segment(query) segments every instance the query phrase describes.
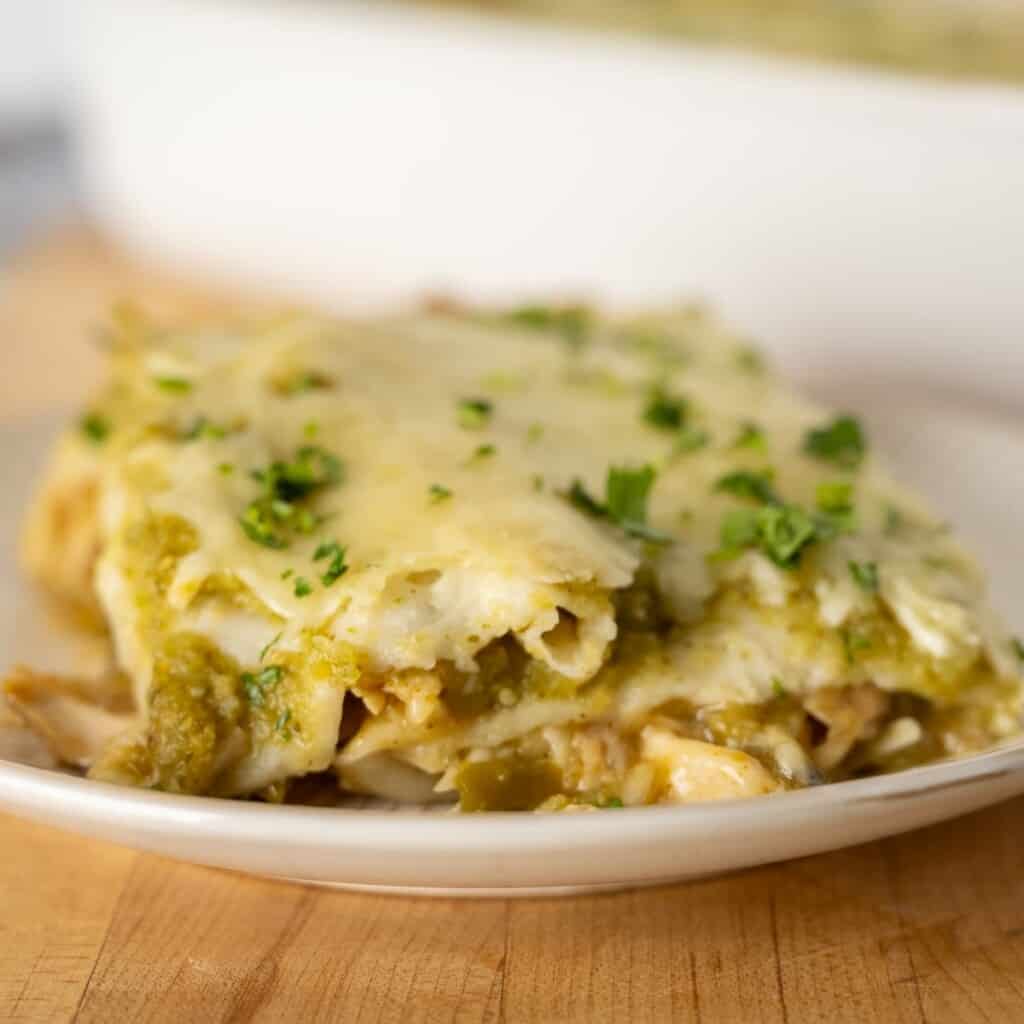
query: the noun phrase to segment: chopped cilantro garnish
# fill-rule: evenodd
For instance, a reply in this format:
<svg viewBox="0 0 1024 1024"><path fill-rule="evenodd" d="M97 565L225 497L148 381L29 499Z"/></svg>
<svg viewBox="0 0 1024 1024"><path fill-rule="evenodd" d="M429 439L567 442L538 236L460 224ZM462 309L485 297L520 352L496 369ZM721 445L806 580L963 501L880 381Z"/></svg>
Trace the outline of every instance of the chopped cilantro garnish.
<svg viewBox="0 0 1024 1024"><path fill-rule="evenodd" d="M294 595L299 598L305 597L312 593L313 588L310 582L305 577L299 576L295 578L294 587Z"/></svg>
<svg viewBox="0 0 1024 1024"><path fill-rule="evenodd" d="M486 398L467 398L459 400L457 407L457 422L462 428L471 430L480 429L488 422L493 413L493 403Z"/></svg>
<svg viewBox="0 0 1024 1024"><path fill-rule="evenodd" d="M82 416L79 425L80 429L86 438L95 444L101 444L107 440L111 431L111 426L108 420L102 415L96 412L88 412Z"/></svg>
<svg viewBox="0 0 1024 1024"><path fill-rule="evenodd" d="M607 508L591 496L579 479L574 479L567 494L570 503L580 511L595 518L604 518L607 514Z"/></svg>
<svg viewBox="0 0 1024 1024"><path fill-rule="evenodd" d="M603 809L622 809L624 806L623 801L617 797L610 797L596 805Z"/></svg>
<svg viewBox="0 0 1024 1024"><path fill-rule="evenodd" d="M852 501L853 489L851 483L839 481L831 481L819 484L816 489L816 504L819 509L828 513L849 513L852 509Z"/></svg>
<svg viewBox="0 0 1024 1024"><path fill-rule="evenodd" d="M735 509L726 514L721 525L721 546L716 558L732 558L748 547L758 549L780 567L793 568L798 564L803 551L810 543L832 539L841 532L854 528L853 512L849 503L852 490L848 485L827 484L818 488L817 499L819 508L824 514L813 516L797 505L785 503L777 494L772 486L773 474L771 470L757 472L741 470L724 475L716 483L714 489L760 503L761 507L756 509Z"/></svg>
<svg viewBox="0 0 1024 1024"><path fill-rule="evenodd" d="M472 458L475 460L486 459L496 454L497 450L496 446L492 444L484 444L477 447L474 452Z"/></svg>
<svg viewBox="0 0 1024 1024"><path fill-rule="evenodd" d="M258 673L242 673L241 680L243 690L252 707L263 707L266 689L277 685L283 677L285 671L283 667L275 665L266 667Z"/></svg>
<svg viewBox="0 0 1024 1024"><path fill-rule="evenodd" d="M285 549L288 545L288 541L278 529L278 525L272 512L262 501L254 501L247 506L240 519L240 523L247 536L255 542L272 549Z"/></svg>
<svg viewBox="0 0 1024 1024"><path fill-rule="evenodd" d="M853 489L851 484L843 482L825 482L818 485L816 492L816 503L818 508L824 515L818 519L820 533L824 539L842 532L848 532L857 528L852 499Z"/></svg>
<svg viewBox="0 0 1024 1024"><path fill-rule="evenodd" d="M217 467L220 474L224 476L231 476L235 471L235 465L229 462L222 462Z"/></svg>
<svg viewBox="0 0 1024 1024"><path fill-rule="evenodd" d="M818 538L815 521L797 506L767 505L757 509L740 508L731 510L723 519L720 536L721 546L718 557L734 557L747 548L756 548L781 568L792 568L797 565L805 547Z"/></svg>
<svg viewBox="0 0 1024 1024"><path fill-rule="evenodd" d="M271 484L282 497L293 500L306 497L313 492L325 487L342 483L344 476L344 466L336 456L319 446L306 445L299 448L294 459L287 463L274 463L271 467Z"/></svg>
<svg viewBox="0 0 1024 1024"><path fill-rule="evenodd" d="M292 396L315 390L327 389L332 386L332 379L318 370L304 370L277 382L277 390L284 395Z"/></svg>
<svg viewBox="0 0 1024 1024"><path fill-rule="evenodd" d="M527 306L510 312L504 317L507 322L535 330L556 332L574 348L582 345L590 328L591 313L585 307L577 306L556 307L538 306Z"/></svg>
<svg viewBox="0 0 1024 1024"><path fill-rule="evenodd" d="M532 444L537 442L544 436L544 425L538 422L535 422L530 425L527 431L527 442Z"/></svg>
<svg viewBox="0 0 1024 1024"><path fill-rule="evenodd" d="M319 446L307 445L298 449L294 458L289 462L275 461L266 469L252 471L250 476L263 485L264 494L250 503L245 510L240 521L245 533L254 541L268 547L281 549L288 546L288 531L306 534L312 532L323 520L307 508L299 507L298 503L311 498L324 489L342 482L344 475L344 466L337 457Z"/></svg>
<svg viewBox="0 0 1024 1024"><path fill-rule="evenodd" d="M442 485L436 483L429 486L429 492L431 503L436 504L442 502L451 498L453 493L450 489Z"/></svg>
<svg viewBox="0 0 1024 1024"><path fill-rule="evenodd" d="M875 562L862 562L850 561L848 565L851 575L856 583L864 590L873 593L877 592L879 588L879 580L878 567Z"/></svg>
<svg viewBox="0 0 1024 1024"><path fill-rule="evenodd" d="M710 436L706 431L691 427L684 427L677 433L673 450L674 454L682 454L698 450L706 446L710 440Z"/></svg>
<svg viewBox="0 0 1024 1024"><path fill-rule="evenodd" d="M671 538L646 524L647 499L656 477L656 472L652 466L646 465L638 469L623 467L610 467L607 474L605 503L601 503L590 495L580 480L574 480L567 495L570 502L581 511L592 517L609 519L631 536L655 543L669 543Z"/></svg>
<svg viewBox="0 0 1024 1024"><path fill-rule="evenodd" d="M638 469L632 469L625 467L610 467L606 483L606 501L608 512L612 518L622 523L644 523L646 519L646 509L648 496L656 477L656 472L652 466L646 465Z"/></svg>
<svg viewBox="0 0 1024 1024"><path fill-rule="evenodd" d="M171 393L183 394L189 392L192 387L192 382L185 378L170 376L159 376L152 379L154 384L162 390Z"/></svg>
<svg viewBox="0 0 1024 1024"><path fill-rule="evenodd" d="M845 469L857 469L866 452L866 441L860 423L852 416L842 415L825 426L806 432L803 451L819 459L832 462Z"/></svg>
<svg viewBox="0 0 1024 1024"><path fill-rule="evenodd" d="M688 404L685 398L672 395L661 389L656 389L652 394L643 412L643 417L646 422L657 429L669 431L679 430L684 424L688 410Z"/></svg>
<svg viewBox="0 0 1024 1024"><path fill-rule="evenodd" d="M259 655L259 660L261 664L264 661L266 656L269 652L280 640L284 633L280 632L263 647Z"/></svg>
<svg viewBox="0 0 1024 1024"><path fill-rule="evenodd" d="M738 555L744 548L757 545L759 533L758 510L746 508L731 509L724 517L720 529L720 538L721 548L719 553L723 558Z"/></svg>
<svg viewBox="0 0 1024 1024"><path fill-rule="evenodd" d="M202 439L220 440L226 436L227 432L224 428L212 423L204 416L200 415L193 422L189 429L182 434L182 441L194 441Z"/></svg>
<svg viewBox="0 0 1024 1024"><path fill-rule="evenodd" d="M776 676L771 679L772 692L774 697L779 698L786 696L787 692L782 681L779 677Z"/></svg>
<svg viewBox="0 0 1024 1024"><path fill-rule="evenodd" d="M816 525L808 515L796 506L770 506L759 511L759 540L762 551L779 566L788 568L795 565L803 548L816 538Z"/></svg>
<svg viewBox="0 0 1024 1024"><path fill-rule="evenodd" d="M1018 658L1022 661L1024 661L1024 642L1018 637L1013 637L1011 640L1011 644L1014 651Z"/></svg>
<svg viewBox="0 0 1024 1024"><path fill-rule="evenodd" d="M307 509L302 508L295 511L292 525L297 532L307 535L311 533L324 521L324 517L316 515Z"/></svg>
<svg viewBox="0 0 1024 1024"><path fill-rule="evenodd" d="M733 444L734 449L747 448L762 451L766 448L766 437L763 430L756 423L748 422L743 424Z"/></svg>
<svg viewBox="0 0 1024 1024"><path fill-rule="evenodd" d="M345 561L346 549L335 541L321 543L317 548L313 557L314 562L318 562L324 559L329 559L327 569L321 576L321 581L324 587L329 587L348 571L348 567Z"/></svg>
<svg viewBox="0 0 1024 1024"><path fill-rule="evenodd" d="M715 491L728 493L736 497L745 498L764 503L775 503L779 500L772 486L774 474L771 470L757 472L740 470L724 475L714 485Z"/></svg>
<svg viewBox="0 0 1024 1024"><path fill-rule="evenodd" d="M280 732L284 732L291 718L291 708L285 708L279 715L275 723L275 731Z"/></svg>
<svg viewBox="0 0 1024 1024"><path fill-rule="evenodd" d="M855 663L859 653L870 648L872 644L871 638L868 634L850 628L841 630L842 641L847 662L851 665Z"/></svg>

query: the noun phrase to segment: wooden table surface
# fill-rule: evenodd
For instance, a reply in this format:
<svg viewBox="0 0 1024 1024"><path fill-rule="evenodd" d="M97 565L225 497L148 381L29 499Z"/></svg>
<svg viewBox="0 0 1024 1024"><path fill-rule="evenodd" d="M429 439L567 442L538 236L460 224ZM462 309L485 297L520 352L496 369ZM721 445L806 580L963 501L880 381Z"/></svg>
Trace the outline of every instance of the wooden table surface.
<svg viewBox="0 0 1024 1024"><path fill-rule="evenodd" d="M479 1022L816 1022L1024 1022L1024 798L941 826L844 851L686 885L614 895L543 901L437 901L351 894L258 880L180 864L0 817L0 1021L165 1022ZM96 358L83 341L111 298L134 292L161 309L197 302L194 293L128 267L87 234L74 232L37 249L0 282L0 342L4 353L0 408L7 418L74 401L96 370ZM46 370L28 381L25 368L46 365Z"/></svg>

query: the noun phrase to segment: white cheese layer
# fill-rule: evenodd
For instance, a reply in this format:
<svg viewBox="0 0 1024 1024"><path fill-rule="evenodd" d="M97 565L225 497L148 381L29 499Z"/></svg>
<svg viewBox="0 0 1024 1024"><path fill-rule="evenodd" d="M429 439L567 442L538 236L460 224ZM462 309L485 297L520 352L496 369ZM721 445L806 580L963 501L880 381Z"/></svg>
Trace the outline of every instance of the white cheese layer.
<svg viewBox="0 0 1024 1024"><path fill-rule="evenodd" d="M394 716L348 747L342 762L401 747L409 725L407 762L438 773L459 744L502 743L547 725L613 714L634 725L665 701L682 699L694 705L769 701L781 683L794 695L868 679L884 689L921 691L934 676L949 690L979 657L1006 679L1020 676L1009 636L987 608L978 573L917 499L893 481L870 453L857 467L806 451L807 433L830 422L832 414L794 395L757 366L747 350L702 314L684 310L658 318L592 323L579 333L473 317L435 316L341 325L294 319L259 328L145 336L120 358L111 401L112 432L102 489L103 547L97 583L122 663L144 708L153 668L153 626L141 608L129 534L140 521L182 522L195 534L195 545L171 567L160 630L202 635L246 670L256 670L269 643L282 658L303 653L313 635L359 652L363 672L378 678L447 666L472 676L484 649L510 634L533 659L577 685L599 677L621 632L615 601L634 584L654 586L662 614L676 627L660 656L615 679L616 697L599 704L531 696L433 746L416 732L430 716L429 699L411 720ZM721 556L723 520L758 503L720 484L724 475L760 474L780 501L820 517L821 486L846 485L855 516L836 536L811 543L798 566L783 567L754 549L729 559ZM282 732L233 769L231 788L243 790L330 762L341 718L341 693L330 696L309 684L317 726ZM601 512L609 466L656 471L640 530ZM266 488L275 468L304 460L325 478L293 498ZM906 643L898 657L858 655L865 623L883 622ZM253 506L272 516L269 543L242 525ZM900 668L908 653L929 667L925 675ZM279 748L299 738L301 753L282 759Z"/></svg>

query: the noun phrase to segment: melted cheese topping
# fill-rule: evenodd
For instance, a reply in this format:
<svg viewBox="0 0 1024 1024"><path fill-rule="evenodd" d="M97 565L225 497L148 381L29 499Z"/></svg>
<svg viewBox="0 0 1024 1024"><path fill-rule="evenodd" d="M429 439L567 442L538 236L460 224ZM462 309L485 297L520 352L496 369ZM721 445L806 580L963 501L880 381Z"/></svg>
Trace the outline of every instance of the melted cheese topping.
<svg viewBox="0 0 1024 1024"><path fill-rule="evenodd" d="M243 330L170 334L148 331L117 351L114 381L101 403L113 427L103 462L99 593L141 709L151 703L161 636L194 635L254 678L265 664L281 665L305 697L284 708L268 698L230 721L248 737L246 752L228 756L219 787L244 793L302 771L325 769L333 758L345 691L352 685L373 715L339 756L345 767L388 751L425 772L441 773L468 750L497 747L549 727L610 717L635 730L667 700L699 705L770 702L781 685L794 694L861 682L942 701L967 691L982 677L1020 684L1010 638L986 608L979 574L941 525L869 455L855 466L808 453L807 433L828 423L832 415L778 385L746 348L698 311L538 330L529 319L431 316L350 325L295 319ZM723 475L761 473L779 499L815 515L822 485L847 485L857 522L807 546L797 565L783 568L754 547L722 557L722 523L737 510L758 504L720 486ZM653 544L607 515L588 515L580 490L601 505L610 466L654 469L644 529L658 531ZM474 691L481 655L509 637L554 680L552 692ZM644 586L654 594L664 626L659 650L634 655L623 649L622 597ZM313 637L356 658L358 682L302 679ZM296 496L267 490L272 468L298 459L322 476ZM141 568L141 524L187 532L187 543ZM647 735L638 755L660 762L697 741ZM454 677L483 703L467 717L444 703ZM241 522L259 502L270 532L255 536ZM272 704L275 728L253 727ZM859 581L852 566L868 566L877 578Z"/></svg>

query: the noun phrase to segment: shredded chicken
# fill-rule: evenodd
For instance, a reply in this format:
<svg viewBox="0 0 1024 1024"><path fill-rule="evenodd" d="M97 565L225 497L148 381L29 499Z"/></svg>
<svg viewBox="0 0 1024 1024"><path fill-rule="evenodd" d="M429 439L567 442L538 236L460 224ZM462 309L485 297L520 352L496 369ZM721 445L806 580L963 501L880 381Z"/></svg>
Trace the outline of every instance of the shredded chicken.
<svg viewBox="0 0 1024 1024"><path fill-rule="evenodd" d="M94 681L73 679L17 668L3 681L2 690L8 706L18 719L44 741L54 758L62 763L87 769L111 740L137 722L137 714L133 711L128 687L122 677L110 677Z"/></svg>
<svg viewBox="0 0 1024 1024"><path fill-rule="evenodd" d="M827 687L813 693L805 701L806 710L828 728L825 738L814 750L813 755L818 768L826 772L838 766L858 741L873 739L877 734L882 720L889 706L889 697L871 683L848 687Z"/></svg>

